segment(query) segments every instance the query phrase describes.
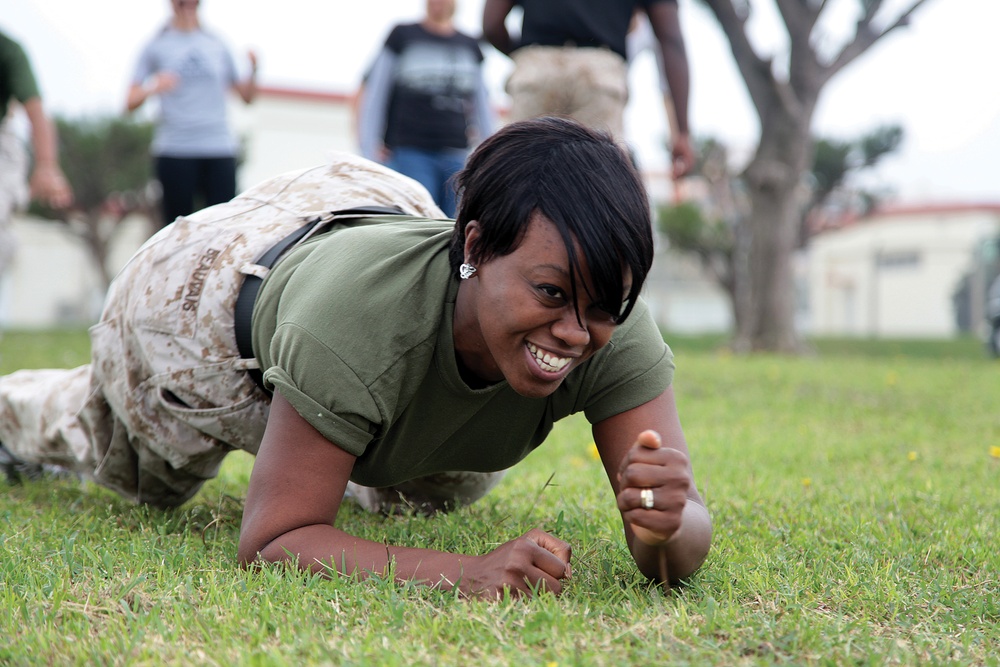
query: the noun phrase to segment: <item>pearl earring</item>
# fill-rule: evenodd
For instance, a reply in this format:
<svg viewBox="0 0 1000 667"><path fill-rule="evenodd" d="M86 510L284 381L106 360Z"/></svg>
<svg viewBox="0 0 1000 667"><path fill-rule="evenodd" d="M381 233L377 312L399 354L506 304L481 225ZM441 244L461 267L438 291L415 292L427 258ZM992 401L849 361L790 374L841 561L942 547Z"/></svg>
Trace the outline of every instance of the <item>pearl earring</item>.
<svg viewBox="0 0 1000 667"><path fill-rule="evenodd" d="M466 280L472 277L477 271L476 267L468 263L462 263L459 268L459 276L462 280Z"/></svg>

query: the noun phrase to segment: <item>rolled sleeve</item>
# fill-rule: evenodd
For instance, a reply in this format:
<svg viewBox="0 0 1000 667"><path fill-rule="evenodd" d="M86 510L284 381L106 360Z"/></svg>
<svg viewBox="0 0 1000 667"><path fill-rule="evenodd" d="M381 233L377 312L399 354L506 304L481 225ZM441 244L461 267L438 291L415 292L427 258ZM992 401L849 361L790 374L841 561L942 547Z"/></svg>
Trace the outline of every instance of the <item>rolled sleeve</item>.
<svg viewBox="0 0 1000 667"><path fill-rule="evenodd" d="M283 396L303 418L326 438L349 453L359 456L365 452L381 422L381 415L377 404L368 389L356 374L338 355L302 329L293 325L283 325L277 329L271 344L272 365L264 373L265 383Z"/></svg>

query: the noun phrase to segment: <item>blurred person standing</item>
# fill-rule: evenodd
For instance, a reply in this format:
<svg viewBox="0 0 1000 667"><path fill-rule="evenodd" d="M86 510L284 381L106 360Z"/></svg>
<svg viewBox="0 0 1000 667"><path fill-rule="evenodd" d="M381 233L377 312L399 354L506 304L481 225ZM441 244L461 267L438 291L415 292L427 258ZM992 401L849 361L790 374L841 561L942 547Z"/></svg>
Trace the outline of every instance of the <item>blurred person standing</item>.
<svg viewBox="0 0 1000 667"><path fill-rule="evenodd" d="M199 0L171 0L173 16L144 47L135 67L127 95L127 110L132 113L155 95L159 102L159 114L152 146L155 173L162 187L162 224L167 224L200 208L228 201L236 195L236 161L238 142L229 125L227 110L227 94L234 89L245 103L250 104L256 96L257 57L253 51L247 52L251 71L242 79L235 59L226 43L216 34L203 27L198 16Z"/></svg>
<svg viewBox="0 0 1000 667"><path fill-rule="evenodd" d="M395 25L364 80L357 128L362 155L416 180L427 189L448 217L453 217L456 209L455 192L451 179L463 166L471 149L493 132L495 123L482 72L483 54L476 39L457 30L454 25L455 0L426 0L426 17L419 23Z"/></svg>
<svg viewBox="0 0 1000 667"><path fill-rule="evenodd" d="M0 277L13 256L16 242L10 229L12 214L27 205L29 199L40 201L56 209L65 208L73 202L73 195L59 164L55 128L45 112L41 95L28 57L21 45L0 31ZM14 128L14 108L11 103L21 105L31 126L31 145L33 155L29 155L25 145ZM33 164L29 181L28 172L33 157Z"/></svg>
<svg viewBox="0 0 1000 667"><path fill-rule="evenodd" d="M512 58L514 67L505 87L511 99L511 121L549 114L568 116L593 127L608 131L624 146L624 111L628 96L627 35L637 10L647 15L660 48L662 66L675 115L671 120L672 175L676 179L688 175L695 161L688 123L689 69L685 45L679 21L677 0L485 0L483 15L484 37L497 49ZM515 6L522 7L522 25L520 38L511 37L504 22Z"/></svg>

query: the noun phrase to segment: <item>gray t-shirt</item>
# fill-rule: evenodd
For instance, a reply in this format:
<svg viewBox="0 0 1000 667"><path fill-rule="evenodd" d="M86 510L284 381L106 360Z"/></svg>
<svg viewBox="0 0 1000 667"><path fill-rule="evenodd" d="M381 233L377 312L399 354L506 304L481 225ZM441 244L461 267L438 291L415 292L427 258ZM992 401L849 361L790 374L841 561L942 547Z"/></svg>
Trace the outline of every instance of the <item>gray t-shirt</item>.
<svg viewBox="0 0 1000 667"><path fill-rule="evenodd" d="M253 345L267 382L283 395L309 423L334 444L358 456L351 479L366 486L385 486L432 473L457 470L490 471L505 469L523 458L544 440L556 420L583 410L592 424L642 404L661 394L672 381L673 358L642 300L598 354L571 372L552 396L532 399L517 395L505 381L480 389L470 389L460 377L452 337L453 312L459 284L448 264L448 246L454 222L405 218L341 229L303 244L280 262L266 279L257 300L253 320Z"/></svg>
<svg viewBox="0 0 1000 667"><path fill-rule="evenodd" d="M227 97L232 86L238 79L237 68L231 52L219 37L205 30L181 31L168 26L159 32L141 53L132 77L133 85L141 84L152 75L162 72L171 72L180 78L177 88L159 95L159 118L152 146L152 153L157 156L174 157L230 157L236 154L237 142L229 127L227 112Z"/></svg>

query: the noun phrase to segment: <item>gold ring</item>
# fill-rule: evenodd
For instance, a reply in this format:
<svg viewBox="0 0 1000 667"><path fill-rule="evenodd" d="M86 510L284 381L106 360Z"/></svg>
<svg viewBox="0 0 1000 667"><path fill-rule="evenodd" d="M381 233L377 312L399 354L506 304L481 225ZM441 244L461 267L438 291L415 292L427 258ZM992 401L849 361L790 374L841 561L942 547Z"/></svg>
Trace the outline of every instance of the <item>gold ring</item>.
<svg viewBox="0 0 1000 667"><path fill-rule="evenodd" d="M654 505L654 497L652 489L648 488L645 488L640 490L640 498L641 504L644 509L653 509Z"/></svg>

